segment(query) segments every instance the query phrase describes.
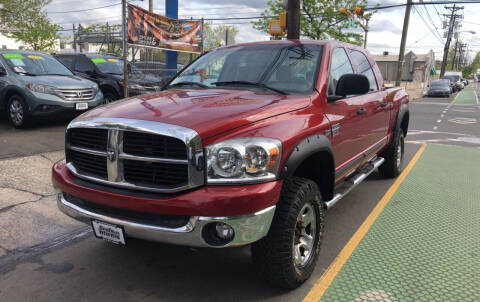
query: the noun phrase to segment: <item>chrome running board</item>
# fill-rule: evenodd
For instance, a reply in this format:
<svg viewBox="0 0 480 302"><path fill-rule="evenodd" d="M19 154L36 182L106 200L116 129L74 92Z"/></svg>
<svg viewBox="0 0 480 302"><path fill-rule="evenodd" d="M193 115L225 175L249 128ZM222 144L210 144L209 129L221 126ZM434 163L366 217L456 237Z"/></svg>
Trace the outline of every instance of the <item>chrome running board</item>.
<svg viewBox="0 0 480 302"><path fill-rule="evenodd" d="M378 157L368 162L364 167L357 172L354 173L350 176L348 178L340 188L331 200L325 203L327 208L328 209L332 207L352 190L359 184L364 180L374 171L381 165L385 162L384 158Z"/></svg>

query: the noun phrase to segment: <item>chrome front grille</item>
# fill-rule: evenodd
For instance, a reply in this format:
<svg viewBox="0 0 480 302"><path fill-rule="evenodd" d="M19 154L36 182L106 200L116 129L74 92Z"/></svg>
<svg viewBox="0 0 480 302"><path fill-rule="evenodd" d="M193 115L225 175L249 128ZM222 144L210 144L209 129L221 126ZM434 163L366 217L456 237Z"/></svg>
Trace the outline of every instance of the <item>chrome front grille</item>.
<svg viewBox="0 0 480 302"><path fill-rule="evenodd" d="M111 118L103 119L98 118L91 120L76 120L68 126L66 138L66 155L67 165L71 172L81 178L91 181L124 188L154 192L173 193L199 186L204 183L203 162L203 151L200 136L193 130L174 125L154 122Z"/></svg>
<svg viewBox="0 0 480 302"><path fill-rule="evenodd" d="M71 101L84 101L91 100L95 97L95 93L94 89L90 88L86 89L57 89L56 92L59 96L66 100Z"/></svg>

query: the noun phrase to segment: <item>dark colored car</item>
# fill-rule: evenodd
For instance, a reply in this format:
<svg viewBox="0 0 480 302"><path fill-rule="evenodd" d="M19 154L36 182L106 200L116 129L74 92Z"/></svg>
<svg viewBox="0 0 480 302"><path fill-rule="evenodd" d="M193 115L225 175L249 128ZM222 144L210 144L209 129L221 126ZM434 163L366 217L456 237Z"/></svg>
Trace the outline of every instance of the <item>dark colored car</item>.
<svg viewBox="0 0 480 302"><path fill-rule="evenodd" d="M91 53L86 54L80 53L74 53L72 54L54 54L63 64L75 73L75 74L93 81L98 84L104 95L106 103L120 99L124 97L123 88L124 73L123 72L123 59L110 55ZM144 73L130 65L131 71L129 75L129 94L132 96L156 92L160 91L163 82L161 78L154 75Z"/></svg>
<svg viewBox="0 0 480 302"><path fill-rule="evenodd" d="M439 79L441 80L437 80L430 83L428 91L428 96L444 96L449 97L452 92L451 83L448 79Z"/></svg>
<svg viewBox="0 0 480 302"><path fill-rule="evenodd" d="M0 109L5 109L9 122L15 127L20 128L26 126L35 116L46 116L58 114L81 112L104 103L103 95L99 90L98 85L93 82L75 75L51 55L35 51L1 50L0 55Z"/></svg>
<svg viewBox="0 0 480 302"><path fill-rule="evenodd" d="M452 88L452 92L456 92L462 90L464 87L463 82L462 84L460 76L456 75L446 75L440 78L441 79L446 79L450 81L450 84Z"/></svg>

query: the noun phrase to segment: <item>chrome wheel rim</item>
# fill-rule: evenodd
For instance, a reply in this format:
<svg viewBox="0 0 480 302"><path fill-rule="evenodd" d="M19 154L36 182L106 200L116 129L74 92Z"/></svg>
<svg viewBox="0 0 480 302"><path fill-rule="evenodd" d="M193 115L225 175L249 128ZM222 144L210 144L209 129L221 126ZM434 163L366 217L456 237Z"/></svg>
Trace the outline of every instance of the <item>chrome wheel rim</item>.
<svg viewBox="0 0 480 302"><path fill-rule="evenodd" d="M13 100L10 105L10 117L12 121L15 125L18 125L22 123L23 122L24 114L24 110L22 105L20 101L16 100Z"/></svg>
<svg viewBox="0 0 480 302"><path fill-rule="evenodd" d="M402 148L403 150L402 146L402 142L400 141L397 147L397 151L396 149L397 154L396 163L398 169L401 165L402 161L402 154L403 156Z"/></svg>
<svg viewBox="0 0 480 302"><path fill-rule="evenodd" d="M294 263L297 268L305 266L309 261L314 253L314 245L316 237L316 215L313 207L310 203L306 203L302 208L297 218L293 243L293 247Z"/></svg>

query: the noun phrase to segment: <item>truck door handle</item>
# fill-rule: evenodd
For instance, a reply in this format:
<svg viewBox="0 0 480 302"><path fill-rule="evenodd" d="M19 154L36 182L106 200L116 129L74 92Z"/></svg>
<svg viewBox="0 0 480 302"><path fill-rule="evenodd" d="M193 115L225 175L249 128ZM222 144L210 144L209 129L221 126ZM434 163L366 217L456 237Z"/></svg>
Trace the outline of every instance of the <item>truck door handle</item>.
<svg viewBox="0 0 480 302"><path fill-rule="evenodd" d="M357 114L360 115L362 115L366 113L367 111L367 109L363 108L361 108L357 110Z"/></svg>
<svg viewBox="0 0 480 302"><path fill-rule="evenodd" d="M387 106L389 104L385 101L382 101L380 104L380 105L382 108Z"/></svg>

